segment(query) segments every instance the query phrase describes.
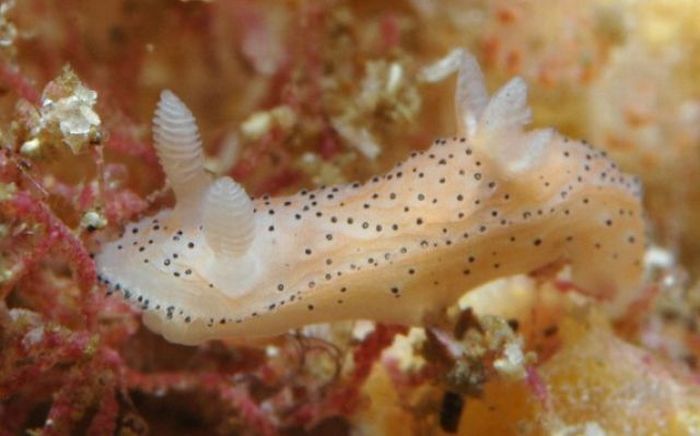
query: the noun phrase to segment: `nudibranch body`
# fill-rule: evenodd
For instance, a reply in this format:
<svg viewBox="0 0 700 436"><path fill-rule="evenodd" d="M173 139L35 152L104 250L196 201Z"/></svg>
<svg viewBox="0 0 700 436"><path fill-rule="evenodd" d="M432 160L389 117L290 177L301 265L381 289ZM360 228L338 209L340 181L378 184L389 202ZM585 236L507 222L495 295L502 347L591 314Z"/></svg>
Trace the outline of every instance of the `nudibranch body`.
<svg viewBox="0 0 700 436"><path fill-rule="evenodd" d="M214 338L275 335L306 324L359 318L420 326L428 315L454 303L466 291L494 278L531 272L556 263L570 263L573 282L585 292L606 301L613 311L625 309L639 284L644 241L638 181L622 173L602 152L548 130L524 131L530 117L525 83L516 77L489 99L476 60L459 50L425 73L435 79L458 68L457 102L460 136L436 140L428 150L414 153L386 174L368 181L306 191L285 197L250 199L241 187L229 178L211 179L203 169L203 155L194 118L184 104L168 91L163 92L154 120L154 137L158 155L175 194L176 206L128 226L120 239L106 244L96 258L101 281L143 310L144 323L173 342L195 344Z"/></svg>

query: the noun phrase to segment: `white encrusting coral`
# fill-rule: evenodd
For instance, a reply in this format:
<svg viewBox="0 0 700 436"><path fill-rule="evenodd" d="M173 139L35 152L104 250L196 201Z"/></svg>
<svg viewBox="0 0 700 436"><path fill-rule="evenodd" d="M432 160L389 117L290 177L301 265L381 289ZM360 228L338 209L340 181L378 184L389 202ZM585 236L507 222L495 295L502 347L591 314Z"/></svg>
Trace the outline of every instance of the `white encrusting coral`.
<svg viewBox="0 0 700 436"><path fill-rule="evenodd" d="M164 92L154 120L155 146L176 197L176 207L128 226L121 238L106 244L96 258L101 282L143 309L145 324L175 343L196 344L214 338L273 335L307 324L347 319L366 319L420 325L435 312L455 303L464 292L496 278L535 271L553 265L570 264L572 280L582 292L604 301L614 314L624 310L636 294L642 270L643 230L638 182L620 171L604 154L581 142L570 140L550 130L524 131L530 117L525 83L516 77L489 99L476 61L463 51L457 51L424 72L424 80L437 80L458 69L457 96L460 136L436 140L428 151L416 152L385 174L360 183L328 187L284 197L250 199L240 186L228 178L212 181L202 168L203 157L196 125L190 112L172 93Z"/></svg>

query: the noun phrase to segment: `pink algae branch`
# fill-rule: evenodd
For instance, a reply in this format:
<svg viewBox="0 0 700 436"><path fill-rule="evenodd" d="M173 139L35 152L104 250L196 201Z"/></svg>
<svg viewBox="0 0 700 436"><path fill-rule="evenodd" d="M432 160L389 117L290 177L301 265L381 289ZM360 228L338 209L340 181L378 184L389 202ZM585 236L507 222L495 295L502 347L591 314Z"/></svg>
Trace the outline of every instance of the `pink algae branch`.
<svg viewBox="0 0 700 436"><path fill-rule="evenodd" d="M249 181L264 163L274 154L275 168L271 174L250 186L252 194L256 196L267 194L275 194L299 182L301 178L301 173L293 167L293 161L290 154L282 148L278 148L279 142L283 140L279 129L271 129L271 131L258 140L255 147L247 148L228 174L238 181Z"/></svg>
<svg viewBox="0 0 700 436"><path fill-rule="evenodd" d="M66 429L73 428L76 422L90 411L91 406L97 404L97 411L90 419L87 435L98 435L113 434L117 424L118 406L116 399L116 389L115 375L116 371L107 355L111 354L110 350L104 347L91 359L77 362L66 375L61 378L62 386L53 396L53 401L46 420L43 431L43 435L65 435Z"/></svg>
<svg viewBox="0 0 700 436"><path fill-rule="evenodd" d="M544 408L548 408L550 402L550 398L546 382L542 378L537 369L533 366L528 366L526 369L526 377L525 379L533 394Z"/></svg>
<svg viewBox="0 0 700 436"><path fill-rule="evenodd" d="M141 142L134 137L134 135L122 131L120 132L111 132L106 143L107 148L128 156L136 157L141 159L150 166L159 168L157 157L153 148Z"/></svg>
<svg viewBox="0 0 700 436"><path fill-rule="evenodd" d="M331 390L323 402L316 404L310 404L298 409L294 417L297 424L308 425L319 421L325 417L337 415L346 416L351 416L360 404L362 386L370 374L374 364L379 361L384 350L392 344L396 335L406 333L407 328L403 326L377 324L374 331L366 337L364 341L356 347L353 353L355 368L348 378L339 383L337 387Z"/></svg>
<svg viewBox="0 0 700 436"><path fill-rule="evenodd" d="M350 386L360 386L366 379L369 375L375 362L378 361L384 349L391 345L397 335L406 333L408 329L404 326L397 326L378 324L375 329L354 352L353 356L356 366L349 382Z"/></svg>
<svg viewBox="0 0 700 436"><path fill-rule="evenodd" d="M20 267L13 276L0 291L0 295L6 296L15 284L34 266L43 259L49 250L57 248L73 266L77 276L77 282L83 291L89 291L95 285L95 266L90 254L80 240L73 233L46 205L34 198L27 191L19 191L6 200L0 202L0 213L10 220L39 224L44 227L44 234L41 241L31 254L20 261Z"/></svg>
<svg viewBox="0 0 700 436"><path fill-rule="evenodd" d="M277 433L276 428L273 423L269 420L265 411L263 411L245 389L233 387L221 390L220 394L222 398L232 403L237 410L244 422L245 422L260 435L272 435Z"/></svg>
<svg viewBox="0 0 700 436"><path fill-rule="evenodd" d="M16 362L24 362L23 366L16 368L9 372L3 367L0 373L0 398L6 399L10 394L19 390L51 369L57 364L75 360L83 357L84 349L90 340L90 335L85 332L70 333L65 330L55 329L44 329L40 327L41 339L33 343L27 340L30 332L20 337L16 336L13 341L5 344L3 360L6 364L10 360Z"/></svg>
<svg viewBox="0 0 700 436"><path fill-rule="evenodd" d="M132 370L128 370L126 374L126 384L129 389L155 395L173 391L182 392L192 392L196 391L214 394L235 410L247 429L257 434L264 435L272 435L277 434L277 425L269 419L269 414L262 410L256 401L251 397L246 388L239 386L234 386L232 380L224 374L213 372L200 372L196 373L178 372L168 372L144 373Z"/></svg>
<svg viewBox="0 0 700 436"><path fill-rule="evenodd" d="M4 326L5 334L0 370L0 400L5 401L15 397L6 408L0 408L0 419L8 430L22 428L26 415L31 409L31 402L50 394L52 400L41 434L48 435L65 434L90 411L91 407L97 402L96 413L91 417L89 434L112 434L116 425L117 405L114 399L116 382L120 360L114 351L100 343L97 335L86 331L71 331L57 325L43 324L31 315L20 315L21 322ZM17 394L26 399L17 403Z"/></svg>
<svg viewBox="0 0 700 436"><path fill-rule="evenodd" d="M105 342L110 336L99 336L96 322L87 322L87 329L73 330L47 320L47 316L25 309L14 308L9 311L2 306L0 317L0 326L3 332L2 352L0 356L0 400L5 404L0 409L0 421L9 434L14 434L25 428L31 413L46 399L50 399L50 405L40 433L44 435L56 435L69 434L81 421L89 425L87 435L113 434L117 425L119 408L116 398L117 388L122 385L120 375L124 365L118 353ZM66 230L53 221L57 219L24 193L19 193L13 198L14 202L6 201L1 204L4 214L14 208L46 226L51 237L43 239L51 241L64 252L81 251L82 246L65 234ZM96 311L97 305L93 298L86 298L80 309L84 312L86 306ZM123 341L123 337L112 342L116 344ZM23 289L31 290L31 286Z"/></svg>
<svg viewBox="0 0 700 436"><path fill-rule="evenodd" d="M116 396L116 390L113 383L104 390L106 391L100 401L97 412L93 418L87 432L88 436L96 436L108 434L114 434L119 411L119 405Z"/></svg>
<svg viewBox="0 0 700 436"><path fill-rule="evenodd" d="M34 87L25 76L22 75L17 67L9 64L6 62L0 61L0 83L4 83L9 88L15 91L19 97L24 98L37 107L41 101L41 95Z"/></svg>

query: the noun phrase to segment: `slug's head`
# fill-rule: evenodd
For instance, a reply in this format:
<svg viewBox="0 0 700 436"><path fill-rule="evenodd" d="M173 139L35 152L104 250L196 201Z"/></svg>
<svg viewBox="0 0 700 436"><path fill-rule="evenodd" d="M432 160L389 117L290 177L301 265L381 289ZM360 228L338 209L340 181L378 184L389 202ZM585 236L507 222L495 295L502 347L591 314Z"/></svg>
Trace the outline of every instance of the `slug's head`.
<svg viewBox="0 0 700 436"><path fill-rule="evenodd" d="M189 344L198 343L205 339L204 332L215 323L230 322L236 300L245 294L258 275L257 261L250 253L255 240L255 221L252 201L241 186L226 176L213 181L203 167L204 157L195 120L185 105L171 91L163 91L154 119L154 142L159 159L175 195L176 207L129 225L119 239L106 244L96 258L100 280L113 292L118 292L144 311L144 320L151 329L161 333L170 341Z"/></svg>

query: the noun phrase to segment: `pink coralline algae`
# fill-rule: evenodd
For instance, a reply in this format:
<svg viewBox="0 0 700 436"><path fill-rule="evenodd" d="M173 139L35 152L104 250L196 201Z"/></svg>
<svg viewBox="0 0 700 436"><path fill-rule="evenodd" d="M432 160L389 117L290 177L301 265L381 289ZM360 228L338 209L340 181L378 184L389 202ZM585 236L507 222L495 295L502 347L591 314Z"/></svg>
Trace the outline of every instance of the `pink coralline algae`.
<svg viewBox="0 0 700 436"><path fill-rule="evenodd" d="M391 341L393 331L381 327L355 350L356 369L348 379L324 395L303 399L308 393L298 386L293 397L284 396L288 389L275 368L264 363L256 369L243 367L230 369L211 367L218 359L240 359L240 353L230 349L218 358L213 354L190 369L166 370L147 370L148 364L140 357L134 362L128 343L133 341L138 328L131 310L114 300L103 297L103 293L95 284L95 270L88 247L92 229L72 230L47 204L46 196L32 184L32 168L22 168L22 157L10 150L3 150L0 164L3 186L0 214L7 237L3 241L4 261L13 266L6 271L1 290L4 300L0 321L2 328L2 354L0 358L0 421L10 434L29 427L41 428L44 435L65 434L81 429L92 435L112 434L116 431L146 432L148 427L133 406L132 395L152 395L156 397L189 393L211 397L238 422L231 427L263 434L276 434L280 427L312 425L326 416L351 414L356 406L360 387L380 353ZM122 221L146 207L142 199L127 190L118 190L99 197L109 221ZM64 192L79 211L93 207L98 196L80 190L68 189ZM269 403L284 413L276 417L275 412L261 406L262 396L251 393L252 385L259 389L267 383L278 398ZM305 406L299 407L297 401L305 402ZM287 353L297 352L284 347Z"/></svg>
<svg viewBox="0 0 700 436"><path fill-rule="evenodd" d="M48 84L43 93L37 91L31 80L11 61L3 60L0 66L1 81L18 98L17 121L0 152L0 170L1 294L0 419L4 435L35 429L48 436L82 431L92 435L156 432L159 424L141 416L133 396L178 396L181 392L206 397L216 402L219 415L203 413L203 425L217 425L220 431L235 429L258 434L275 434L282 428L317 425L324 417L352 415L362 384L383 348L391 344L392 332L381 327L355 350L356 369L347 377L333 381L333 386L314 393L285 381L278 367L271 366L253 350L252 361L262 363L256 370L243 361L222 369L210 366L218 360L239 360L246 350L223 348L205 358L196 359L199 352L187 352L197 362L191 368L175 367L161 361L154 362L135 351L154 338L140 331L132 309L104 295L104 290L97 286L92 253L96 231L107 225L116 227L145 211L158 196L148 198L134 190L128 166L104 155L119 155L155 169L154 178L161 178L153 148L142 141L140 128L115 108L100 108L94 116L77 99L73 108L65 106L59 117L86 116L89 123L99 122L98 114L105 113L103 131L89 137L84 146L66 148L70 125L54 129L42 120L42 107L48 99L72 98L76 91L91 92L71 73ZM257 149L244 152L231 172L244 180L268 153L276 153L280 135L274 131L262 138ZM279 162L278 169L258 183L258 192L275 192L300 181L300 172ZM328 159L339 151L333 131L327 126L321 140L321 154ZM62 161L76 166L72 175L52 163ZM292 344L282 346L283 353L299 354Z"/></svg>

